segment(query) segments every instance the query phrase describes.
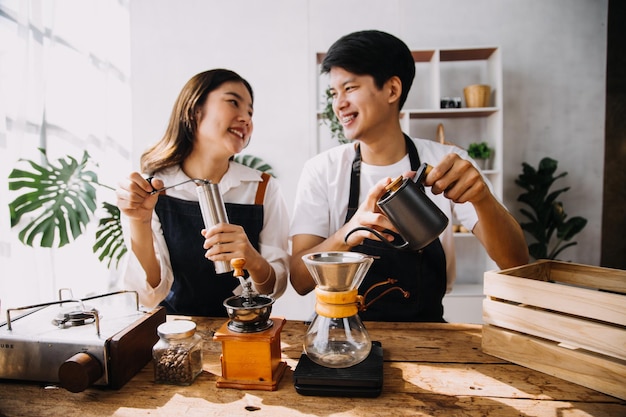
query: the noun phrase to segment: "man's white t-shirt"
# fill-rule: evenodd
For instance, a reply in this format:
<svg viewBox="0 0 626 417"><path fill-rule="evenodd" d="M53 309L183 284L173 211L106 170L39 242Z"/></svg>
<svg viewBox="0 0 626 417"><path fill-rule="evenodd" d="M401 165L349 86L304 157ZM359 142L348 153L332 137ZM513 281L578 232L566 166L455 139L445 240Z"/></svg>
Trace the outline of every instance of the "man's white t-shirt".
<svg viewBox="0 0 626 417"><path fill-rule="evenodd" d="M305 163L298 184L290 230L290 235L307 234L327 238L345 224L349 195L352 164L355 156L355 143L349 143L332 148L313 157ZM469 230L473 230L478 219L472 203L456 204L442 195L434 195L427 186L425 192L450 220L448 226L439 236L446 256L447 288L448 293L452 288L456 274L455 252L452 226L453 218ZM402 160L391 165L377 166L361 163L361 171L359 205L364 201L370 189L382 178L388 177L393 179L411 170L408 154ZM420 158L420 162L435 166L448 154L454 152L462 158L473 162L466 151L455 146L443 144L430 140L413 138ZM491 185L485 177L485 181L491 189Z"/></svg>

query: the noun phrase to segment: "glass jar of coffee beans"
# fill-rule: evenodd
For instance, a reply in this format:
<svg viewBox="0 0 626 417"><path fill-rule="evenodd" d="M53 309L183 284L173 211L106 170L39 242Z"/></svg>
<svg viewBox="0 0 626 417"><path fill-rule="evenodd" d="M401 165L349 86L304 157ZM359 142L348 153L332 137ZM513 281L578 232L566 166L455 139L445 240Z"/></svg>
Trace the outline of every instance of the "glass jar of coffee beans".
<svg viewBox="0 0 626 417"><path fill-rule="evenodd" d="M189 320L172 320L159 325L157 329L159 340L153 347L153 358L155 381L157 383L184 385L190 385L202 370L202 339L196 332L196 324Z"/></svg>

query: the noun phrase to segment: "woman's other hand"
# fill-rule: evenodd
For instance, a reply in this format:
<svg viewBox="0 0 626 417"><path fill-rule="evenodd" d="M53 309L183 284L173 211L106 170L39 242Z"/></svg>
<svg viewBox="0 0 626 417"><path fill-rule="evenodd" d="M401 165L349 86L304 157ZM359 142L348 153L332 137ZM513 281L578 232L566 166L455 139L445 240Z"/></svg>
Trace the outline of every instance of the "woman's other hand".
<svg viewBox="0 0 626 417"><path fill-rule="evenodd" d="M116 191L117 201L117 205L122 213L132 220L144 222L150 222L153 210L158 200L158 194L151 195L151 191L163 187L163 182L156 178L152 179L149 183L139 172L132 172L128 178L120 182Z"/></svg>

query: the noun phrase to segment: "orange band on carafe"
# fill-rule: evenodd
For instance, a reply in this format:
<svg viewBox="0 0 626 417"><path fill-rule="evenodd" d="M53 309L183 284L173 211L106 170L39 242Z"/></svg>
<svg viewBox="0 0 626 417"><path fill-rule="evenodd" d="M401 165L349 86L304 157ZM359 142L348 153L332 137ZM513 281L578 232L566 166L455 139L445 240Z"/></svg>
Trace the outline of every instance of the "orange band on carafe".
<svg viewBox="0 0 626 417"><path fill-rule="evenodd" d="M323 290L316 286L315 292L316 296L316 304L315 309L316 313L322 316L330 318L343 318L352 316L358 314L358 307L357 303L358 289L336 292Z"/></svg>

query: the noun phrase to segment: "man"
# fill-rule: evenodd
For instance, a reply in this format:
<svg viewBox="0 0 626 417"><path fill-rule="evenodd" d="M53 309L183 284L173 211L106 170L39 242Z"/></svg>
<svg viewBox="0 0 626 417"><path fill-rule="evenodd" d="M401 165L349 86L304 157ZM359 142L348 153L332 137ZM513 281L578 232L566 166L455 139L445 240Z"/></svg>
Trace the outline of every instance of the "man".
<svg viewBox="0 0 626 417"><path fill-rule="evenodd" d="M454 281L454 257L451 226L437 239L420 251L393 249L383 243L372 233L362 229L352 233L353 229L365 226L381 232L392 241L395 229L388 218L376 207L376 202L385 192L385 186L399 175L411 176L424 161L434 166L424 180L427 193L448 217L454 216L479 239L490 257L503 269L528 263L528 251L521 227L491 192L489 184L462 149L428 140L410 138L401 131L399 112L405 102L415 74L415 64L409 49L400 39L383 32L370 30L352 33L341 38L331 46L322 64L322 73L328 73L334 111L343 126L345 136L355 142L335 147L314 157L305 164L298 186L291 229L293 255L290 262L290 280L295 290L302 296L316 287L301 258L304 254L323 251L354 251L374 255L375 259L358 292L366 295L365 303L374 300L360 315L363 320L414 321L443 322L443 297Z"/></svg>

